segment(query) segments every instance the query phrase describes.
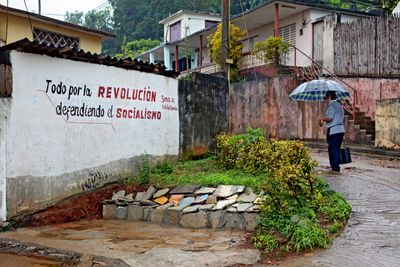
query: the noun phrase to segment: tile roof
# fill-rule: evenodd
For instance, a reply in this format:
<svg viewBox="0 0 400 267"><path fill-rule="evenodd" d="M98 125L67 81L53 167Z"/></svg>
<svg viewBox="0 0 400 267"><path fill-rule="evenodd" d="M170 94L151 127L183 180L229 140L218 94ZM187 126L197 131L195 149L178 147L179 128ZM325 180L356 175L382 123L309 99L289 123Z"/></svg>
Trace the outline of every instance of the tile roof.
<svg viewBox="0 0 400 267"><path fill-rule="evenodd" d="M19 41L0 47L0 54L4 53L4 52L13 50L21 52L45 55L52 57L62 58L71 60L116 67L126 69L134 70L167 76L168 77L177 77L180 73L170 70L166 70L166 66L159 64L153 64L135 59L128 58L120 59L106 55L93 53L82 50L72 49L68 47L64 47L60 48L43 44L36 41L31 41L26 38Z"/></svg>

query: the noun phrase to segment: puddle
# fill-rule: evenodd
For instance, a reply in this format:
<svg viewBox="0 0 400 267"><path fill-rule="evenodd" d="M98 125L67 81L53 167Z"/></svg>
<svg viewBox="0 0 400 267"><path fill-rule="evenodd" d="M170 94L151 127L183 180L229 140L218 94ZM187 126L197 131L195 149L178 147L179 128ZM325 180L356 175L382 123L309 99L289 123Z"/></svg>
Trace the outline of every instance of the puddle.
<svg viewBox="0 0 400 267"><path fill-rule="evenodd" d="M61 264L57 262L50 260L46 258L36 257L30 257L11 254L6 254L0 253L0 266L3 267L14 267L19 266L40 267L57 267L61 266Z"/></svg>

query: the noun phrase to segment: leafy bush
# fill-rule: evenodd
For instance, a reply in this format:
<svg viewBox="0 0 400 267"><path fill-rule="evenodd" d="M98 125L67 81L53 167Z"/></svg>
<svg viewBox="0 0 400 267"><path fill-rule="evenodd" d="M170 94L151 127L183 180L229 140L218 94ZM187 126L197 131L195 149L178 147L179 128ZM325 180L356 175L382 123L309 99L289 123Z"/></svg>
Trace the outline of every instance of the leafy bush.
<svg viewBox="0 0 400 267"><path fill-rule="evenodd" d="M162 174L172 174L174 170L174 166L172 162L166 159L156 164L152 170L153 173Z"/></svg>
<svg viewBox="0 0 400 267"><path fill-rule="evenodd" d="M336 234L345 224L351 212L351 208L340 194L333 191L322 179L318 179L314 171L318 163L310 158L310 149L299 141L267 140L261 129L254 130L249 128L246 134L233 136L223 133L217 137L216 154L217 162L228 169L236 169L256 176L259 181L259 190L263 191L261 207L263 211L263 216L253 237L253 243L255 247L262 249L267 253L271 253L278 249L281 252L294 251L298 252L306 249L321 248L327 247L332 238L332 234Z"/></svg>
<svg viewBox="0 0 400 267"><path fill-rule="evenodd" d="M289 51L289 45L283 41L282 37L278 37L270 36L267 40L263 41L260 41L256 42L255 46L255 50L258 52L265 52L262 54L260 54L261 59L267 64L271 62L280 70L282 65L286 59L287 54Z"/></svg>

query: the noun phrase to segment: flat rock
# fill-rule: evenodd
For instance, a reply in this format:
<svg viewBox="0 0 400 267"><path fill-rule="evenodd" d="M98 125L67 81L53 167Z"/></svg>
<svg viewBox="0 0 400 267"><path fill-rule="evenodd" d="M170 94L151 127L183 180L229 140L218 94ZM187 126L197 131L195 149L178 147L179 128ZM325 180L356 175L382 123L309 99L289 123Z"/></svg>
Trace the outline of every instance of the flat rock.
<svg viewBox="0 0 400 267"><path fill-rule="evenodd" d="M238 197L237 202L249 203L253 203L256 200L257 196L250 188L250 192L246 192L242 194Z"/></svg>
<svg viewBox="0 0 400 267"><path fill-rule="evenodd" d="M217 197L215 195L211 195L211 197L210 195L206 201L206 204L216 204L217 202Z"/></svg>
<svg viewBox="0 0 400 267"><path fill-rule="evenodd" d="M184 197L185 196L181 194L179 195L172 195L169 200L169 202L173 204L175 206L179 205L179 204Z"/></svg>
<svg viewBox="0 0 400 267"><path fill-rule="evenodd" d="M238 212L243 212L245 211L254 205L253 203L239 203L241 204L237 205L237 207L236 207Z"/></svg>
<svg viewBox="0 0 400 267"><path fill-rule="evenodd" d="M222 201L218 201L216 205L213 209L214 210L221 210L230 205L234 204L235 202L235 200L220 200Z"/></svg>
<svg viewBox="0 0 400 267"><path fill-rule="evenodd" d="M131 193L125 196L125 201L132 202L134 201L133 194L134 193Z"/></svg>
<svg viewBox="0 0 400 267"><path fill-rule="evenodd" d="M158 204L152 201L148 200L141 200L140 203L144 206L158 206Z"/></svg>
<svg viewBox="0 0 400 267"><path fill-rule="evenodd" d="M179 186L173 189L170 193L171 194L193 194L195 190L200 186L196 185L188 185L190 184L186 185Z"/></svg>
<svg viewBox="0 0 400 267"><path fill-rule="evenodd" d="M156 209L167 209L173 206L173 204L171 203L167 203L163 205L157 207Z"/></svg>
<svg viewBox="0 0 400 267"><path fill-rule="evenodd" d="M258 205L253 205L253 206L247 209L246 211L249 212L259 212L261 211L261 207Z"/></svg>
<svg viewBox="0 0 400 267"><path fill-rule="evenodd" d="M169 191L169 189L167 188L159 190L153 195L153 198L158 198L166 195Z"/></svg>
<svg viewBox="0 0 400 267"><path fill-rule="evenodd" d="M157 198L153 200L155 203L162 205L166 204L168 202L168 198L164 196Z"/></svg>
<svg viewBox="0 0 400 267"><path fill-rule="evenodd" d="M231 196L227 198L225 199L227 200L234 200L236 202L238 198L238 195L236 194Z"/></svg>
<svg viewBox="0 0 400 267"><path fill-rule="evenodd" d="M114 204L105 204L107 205L103 205L102 214L103 219L115 219L115 217L117 206Z"/></svg>
<svg viewBox="0 0 400 267"><path fill-rule="evenodd" d="M117 200L119 198L124 198L125 194L125 190L120 190L122 191L119 191L115 193L113 193L112 200Z"/></svg>
<svg viewBox="0 0 400 267"><path fill-rule="evenodd" d="M237 208L235 207L230 207L226 210L229 212L234 212L232 213L238 212Z"/></svg>
<svg viewBox="0 0 400 267"><path fill-rule="evenodd" d="M198 208L202 205L195 205L193 206L189 206L183 209L182 212L183 214L196 212L200 209Z"/></svg>
<svg viewBox="0 0 400 267"><path fill-rule="evenodd" d="M116 211L115 216L116 219L123 220L127 218L127 207L117 207Z"/></svg>
<svg viewBox="0 0 400 267"><path fill-rule="evenodd" d="M140 201L145 199L145 197L146 193L144 192L139 192L136 194L135 201Z"/></svg>
<svg viewBox="0 0 400 267"><path fill-rule="evenodd" d="M238 193L242 193L246 187L242 186L223 185L219 185L213 195L224 198L231 196Z"/></svg>
<svg viewBox="0 0 400 267"><path fill-rule="evenodd" d="M198 196L194 199L193 204L199 204L203 203L207 200L209 196L208 194L206 194Z"/></svg>
<svg viewBox="0 0 400 267"><path fill-rule="evenodd" d="M194 194L197 195L212 194L215 192L216 188L208 187L203 187L201 188L197 190L196 190Z"/></svg>
<svg viewBox="0 0 400 267"><path fill-rule="evenodd" d="M182 200L179 204L179 205L181 209L181 210L188 206L190 206L194 201L194 197L187 197L183 199Z"/></svg>
<svg viewBox="0 0 400 267"><path fill-rule="evenodd" d="M196 228L194 229L201 228L207 228L208 222L207 213L204 211L199 211L201 212L185 214L182 217L180 222L183 227L188 228Z"/></svg>
<svg viewBox="0 0 400 267"><path fill-rule="evenodd" d="M144 200L149 200L153 198L153 196L157 190L155 187L151 186L150 186L146 192L144 198Z"/></svg>
<svg viewBox="0 0 400 267"><path fill-rule="evenodd" d="M207 204L205 205L201 205L199 206L199 210L209 211L213 209L212 208L216 205L214 204Z"/></svg>

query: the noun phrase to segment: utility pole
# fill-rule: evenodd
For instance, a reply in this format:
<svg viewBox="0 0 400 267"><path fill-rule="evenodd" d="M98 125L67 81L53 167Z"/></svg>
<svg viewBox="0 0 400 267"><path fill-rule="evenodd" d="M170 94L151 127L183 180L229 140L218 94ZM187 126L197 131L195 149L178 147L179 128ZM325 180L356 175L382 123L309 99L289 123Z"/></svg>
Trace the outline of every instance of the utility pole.
<svg viewBox="0 0 400 267"><path fill-rule="evenodd" d="M230 14L230 0L222 0L221 3L222 26L221 41L221 70L224 71L228 71L229 67L227 63L227 59L229 58L229 38L230 32L229 34Z"/></svg>
<svg viewBox="0 0 400 267"><path fill-rule="evenodd" d="M38 14L41 15L41 0L38 0Z"/></svg>

